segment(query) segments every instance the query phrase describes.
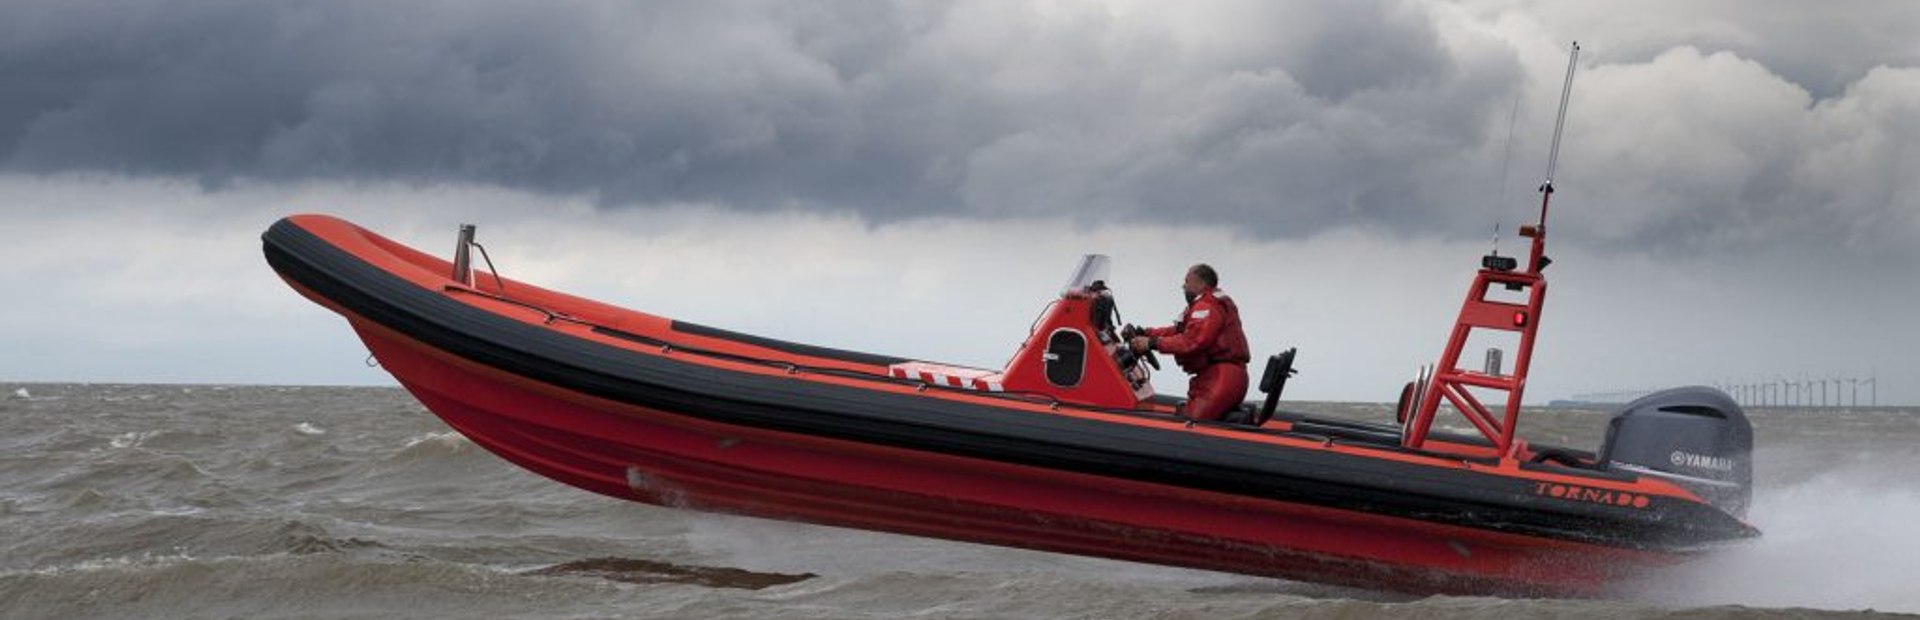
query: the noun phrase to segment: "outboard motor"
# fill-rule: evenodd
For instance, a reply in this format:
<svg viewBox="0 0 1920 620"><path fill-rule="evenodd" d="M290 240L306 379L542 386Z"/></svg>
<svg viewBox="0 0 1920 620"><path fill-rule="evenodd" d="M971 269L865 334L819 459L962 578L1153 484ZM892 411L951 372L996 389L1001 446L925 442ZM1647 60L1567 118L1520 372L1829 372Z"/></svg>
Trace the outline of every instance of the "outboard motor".
<svg viewBox="0 0 1920 620"><path fill-rule="evenodd" d="M1714 388L1697 386L1669 389L1634 400L1613 416L1599 456L1600 467L1634 472L1664 479L1695 493L1714 506L1734 516L1744 518L1751 498L1751 467L1752 429L1742 409L1728 395Z"/></svg>

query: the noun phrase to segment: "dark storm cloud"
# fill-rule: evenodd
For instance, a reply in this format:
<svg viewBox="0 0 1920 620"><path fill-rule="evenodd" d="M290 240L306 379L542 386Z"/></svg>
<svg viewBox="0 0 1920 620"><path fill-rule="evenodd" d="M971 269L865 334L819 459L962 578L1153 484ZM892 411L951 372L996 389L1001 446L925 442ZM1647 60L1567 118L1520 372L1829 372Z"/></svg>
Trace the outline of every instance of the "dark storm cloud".
<svg viewBox="0 0 1920 620"><path fill-rule="evenodd" d="M599 4L315 2L134 2L119 6L59 3L25 8L31 19L12 20L4 80L32 86L3 110L9 167L21 170L93 169L196 175L216 183L232 175L276 179L325 178L478 181L551 191L593 191L628 199L720 199L750 203L818 188L780 186L813 179L835 162L851 163L848 125L856 119L833 67L794 49L799 28L769 17L704 3L652 4L629 10Z"/></svg>
<svg viewBox="0 0 1920 620"><path fill-rule="evenodd" d="M1433 4L1411 1L1142 3L925 2L743 3L723 2L250 2L234 0L142 0L123 2L8 2L0 34L0 169L18 172L94 171L192 177L215 189L235 180L478 183L556 194L587 194L609 208L686 201L748 209L850 209L878 222L929 215L1057 217L1238 224L1259 235L1303 235L1341 226L1478 235L1488 224L1511 106L1523 102L1511 189L1537 170L1558 79L1556 23L1613 15L1604 4L1546 13L1526 35L1556 41L1549 47L1516 43L1509 15L1534 24L1531 3ZM1883 231L1920 229L1879 193L1904 177L1832 172L1834 158L1899 156L1902 133L1883 134L1909 102L1910 71L1871 72L1885 36L1848 36L1845 19L1803 33L1789 27L1794 11L1775 8L1750 21L1712 22L1696 30L1611 25L1614 33L1650 33L1596 53L1615 85L1644 89L1627 95L1582 83L1573 150L1594 193L1633 207L1580 233L1626 245L1685 248L1705 234L1724 243L1763 243L1789 233L1902 240ZM1807 58L1766 46L1767 36L1795 32L1792 50L1849 38L1837 53ZM1689 100L1663 94L1716 79L1723 88ZM1643 93L1675 105L1620 114ZM1880 224L1851 231L1809 211ZM1703 232L1687 222L1738 222L1734 229ZM1769 52L1797 78L1783 79L1763 60ZM1699 41L1726 43L1671 56Z"/></svg>
<svg viewBox="0 0 1920 620"><path fill-rule="evenodd" d="M1258 3L1186 12L1174 26L1096 5L833 3L786 5L718 3L352 2L143 1L119 3L12 3L0 48L0 151L11 171L93 170L194 176L215 187L232 178L472 181L543 191L592 194L611 204L706 200L743 208L826 206L852 208L880 220L926 213L1110 213L1145 216L1172 208L1214 214L1267 212L1284 196L1312 221L1390 213L1426 158L1475 145L1487 100L1504 100L1517 77L1511 58L1461 59L1443 49L1424 11L1384 1L1344 3L1336 7Z"/></svg>

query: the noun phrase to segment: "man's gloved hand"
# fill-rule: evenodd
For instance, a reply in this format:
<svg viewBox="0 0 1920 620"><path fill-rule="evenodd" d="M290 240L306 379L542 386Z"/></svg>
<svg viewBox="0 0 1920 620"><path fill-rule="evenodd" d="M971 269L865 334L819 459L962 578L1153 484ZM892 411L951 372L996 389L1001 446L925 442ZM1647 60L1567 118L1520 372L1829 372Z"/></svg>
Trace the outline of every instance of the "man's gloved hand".
<svg viewBox="0 0 1920 620"><path fill-rule="evenodd" d="M1121 336L1123 340L1130 340L1141 334L1143 330L1140 328L1132 324L1126 324L1121 331Z"/></svg>

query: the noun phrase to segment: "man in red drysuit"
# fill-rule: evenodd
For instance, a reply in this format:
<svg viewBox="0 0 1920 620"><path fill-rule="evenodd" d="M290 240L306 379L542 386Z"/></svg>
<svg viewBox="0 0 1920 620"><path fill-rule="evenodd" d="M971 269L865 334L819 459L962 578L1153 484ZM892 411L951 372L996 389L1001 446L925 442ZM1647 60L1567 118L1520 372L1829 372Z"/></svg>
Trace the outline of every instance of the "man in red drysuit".
<svg viewBox="0 0 1920 620"><path fill-rule="evenodd" d="M1135 352L1155 350L1172 354L1183 370L1193 375L1189 383L1189 400L1181 412L1188 417L1201 420L1219 420L1228 411L1240 405L1248 390L1248 369L1250 352L1236 305L1226 294L1218 289L1218 276L1214 269L1205 264L1196 264L1187 271L1182 287L1188 305L1176 323L1167 327L1144 328L1136 332L1129 344Z"/></svg>

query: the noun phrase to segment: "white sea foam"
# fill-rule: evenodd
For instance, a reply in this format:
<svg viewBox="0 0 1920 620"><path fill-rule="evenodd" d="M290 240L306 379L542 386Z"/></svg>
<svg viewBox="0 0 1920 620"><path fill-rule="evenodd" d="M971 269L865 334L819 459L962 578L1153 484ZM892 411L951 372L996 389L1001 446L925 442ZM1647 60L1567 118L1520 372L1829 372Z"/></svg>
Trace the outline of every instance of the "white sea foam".
<svg viewBox="0 0 1920 620"><path fill-rule="evenodd" d="M191 562L198 559L183 548L176 547L169 551L160 553L148 552L135 555L88 559L73 564L41 566L22 571L12 571L0 574L32 574L44 576L55 576L82 573L129 571L167 566L184 562Z"/></svg>
<svg viewBox="0 0 1920 620"><path fill-rule="evenodd" d="M110 448L121 449L138 446L143 442L154 435L155 431L139 431L123 433L112 437L109 441Z"/></svg>
<svg viewBox="0 0 1920 620"><path fill-rule="evenodd" d="M149 514L156 516L188 516L201 514L208 511L204 508L196 506L182 505L177 506L150 509Z"/></svg>
<svg viewBox="0 0 1920 620"><path fill-rule="evenodd" d="M1912 458L1883 455L1859 460L1784 488L1760 489L1749 520L1764 531L1762 538L1658 575L1647 587L1649 597L1660 602L1689 605L1738 604L1748 606L1920 612L1920 589L1913 588L1913 576L1920 573L1920 508L1920 487L1905 478L1917 465Z"/></svg>
<svg viewBox="0 0 1920 620"><path fill-rule="evenodd" d="M404 458L434 458L466 454L474 445L470 440L454 431L441 431L421 434L410 438L396 454Z"/></svg>
<svg viewBox="0 0 1920 620"><path fill-rule="evenodd" d="M297 432L307 435L321 435L326 433L326 430L315 425L309 422L301 422L292 428Z"/></svg>
<svg viewBox="0 0 1920 620"><path fill-rule="evenodd" d="M437 432L430 432L410 438L402 448L413 448L420 445L429 443L457 449L466 442L465 438L453 431L441 431Z"/></svg>
<svg viewBox="0 0 1920 620"><path fill-rule="evenodd" d="M32 397L30 393L26 388L22 387L23 388L18 388L13 392L13 396L20 399L31 399Z"/></svg>

